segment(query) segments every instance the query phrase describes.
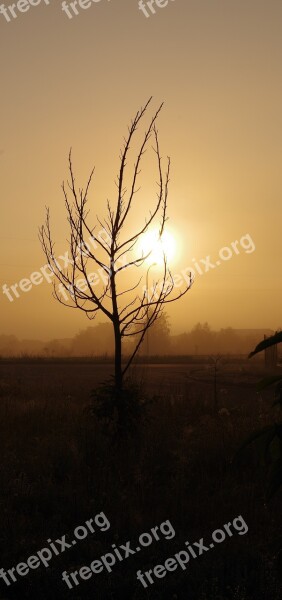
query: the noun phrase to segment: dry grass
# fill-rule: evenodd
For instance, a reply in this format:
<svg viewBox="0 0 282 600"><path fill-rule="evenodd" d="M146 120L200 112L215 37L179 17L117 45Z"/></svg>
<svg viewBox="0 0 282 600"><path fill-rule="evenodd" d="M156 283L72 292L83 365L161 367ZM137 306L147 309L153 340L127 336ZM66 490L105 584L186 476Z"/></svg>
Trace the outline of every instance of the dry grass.
<svg viewBox="0 0 282 600"><path fill-rule="evenodd" d="M239 600L280 600L277 554L282 545L279 530L281 519L280 494L266 507L264 499L264 483L256 452L251 449L233 466L230 461L238 447L248 434L272 420L270 393L262 401L256 394L253 375L246 374L243 382L241 370L236 387L236 369L232 386L219 385L218 400L221 414L214 414L212 386L187 380L184 376L186 365L147 370L137 369L149 391L160 396L149 409L147 422L142 422L133 437L114 447L112 440L103 435L100 423L87 412L91 388L107 377L111 367L87 364L54 364L13 363L0 364L0 419L2 459L0 466L1 567L10 568L42 548L47 538L55 539L69 532L102 509L111 521L111 530L100 540L89 537L67 553L53 560L48 570L41 568L8 588L2 583L4 597L13 599L56 600L60 598L118 600L142 599ZM61 572L85 565L108 550L114 541L136 540L139 534L169 518L176 531L176 539L144 549L139 555L117 566L110 576L97 575L90 583L84 582L75 590L69 591L61 581ZM234 537L192 563L186 572L176 571L145 590L136 581L136 571L149 569L181 549L185 540L195 541L239 515L243 515L250 528L247 535Z"/></svg>

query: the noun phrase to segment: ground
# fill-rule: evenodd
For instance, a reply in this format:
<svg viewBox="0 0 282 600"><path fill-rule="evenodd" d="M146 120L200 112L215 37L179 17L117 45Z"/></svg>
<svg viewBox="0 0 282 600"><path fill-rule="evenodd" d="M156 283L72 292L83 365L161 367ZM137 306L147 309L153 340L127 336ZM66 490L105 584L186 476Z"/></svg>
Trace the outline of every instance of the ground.
<svg viewBox="0 0 282 600"><path fill-rule="evenodd" d="M108 530L91 534L66 551L52 557L48 568L41 566L7 586L4 580L0 580L0 598L46 600L52 599L99 600L175 599L208 600L278 600L281 596L281 491L268 503L265 498L265 471L259 450L249 447L234 463L233 456L249 434L274 421L276 415L272 406L272 392L257 394L256 384L263 372L263 364L246 361L227 362L219 368L216 390L212 368L207 364L180 363L135 366L133 378L142 382L142 390L151 403L146 406L144 418L132 427L131 435L120 440L105 434L102 422L91 411L91 391L109 377L113 366L84 361L23 361L0 361L0 393L2 461L0 467L0 521L1 567L7 571L48 545L47 540L70 539L74 529L102 511L111 523ZM144 587L137 578L137 571L145 572L185 549L185 541L209 540L213 531L240 516L248 526L247 534L233 535L189 563L187 569L178 568ZM173 539L156 540L136 554L116 563L110 573L105 570L69 589L62 579L62 572L78 571L95 560L130 540L135 548L140 535L169 520L175 531Z"/></svg>

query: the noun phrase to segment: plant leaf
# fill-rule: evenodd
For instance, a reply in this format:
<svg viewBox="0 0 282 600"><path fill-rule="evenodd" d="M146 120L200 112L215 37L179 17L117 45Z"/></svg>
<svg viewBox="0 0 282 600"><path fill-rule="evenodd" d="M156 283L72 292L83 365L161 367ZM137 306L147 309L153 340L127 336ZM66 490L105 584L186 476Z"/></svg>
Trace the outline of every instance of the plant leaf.
<svg viewBox="0 0 282 600"><path fill-rule="evenodd" d="M282 331L278 332L272 336L264 340L257 345L254 351L251 352L248 357L249 358L271 346L282 342Z"/></svg>

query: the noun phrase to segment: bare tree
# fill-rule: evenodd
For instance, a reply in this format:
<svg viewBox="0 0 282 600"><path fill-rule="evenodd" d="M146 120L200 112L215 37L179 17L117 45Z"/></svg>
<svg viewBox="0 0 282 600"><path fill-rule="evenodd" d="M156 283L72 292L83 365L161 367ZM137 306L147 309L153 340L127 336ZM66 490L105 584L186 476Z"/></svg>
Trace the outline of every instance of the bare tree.
<svg viewBox="0 0 282 600"><path fill-rule="evenodd" d="M129 158L131 145L136 136L138 126L146 113L151 99L137 112L130 125L120 155L120 165L116 183L117 195L114 208L108 199L106 218L102 221L96 216L97 222L94 227L89 224L88 196L94 172L93 168L84 190L76 187L71 151L69 155L69 169L70 181L62 185L70 235L68 240L69 254L66 267L62 268L56 256L51 230L49 208L46 209L46 221L39 231L40 240L50 268L55 275L53 296L62 304L83 310L91 320L100 311L112 322L115 345L115 388L117 396L120 397L125 376L144 339L146 332L160 316L165 305L182 297L189 289L192 283L192 276L184 288L176 292L173 278L164 252L160 278L154 284L151 299L146 288L142 287L145 275L141 268L150 255L138 249L138 242L143 234L157 221L160 240L162 237L167 219L167 206L170 169L170 159L168 158L165 174L162 166L156 122L163 105L154 113L139 143L131 176L128 175L127 162ZM156 195L153 208L139 227L137 223L134 232L128 222L135 204L135 195L141 188L137 188L143 156L152 138L154 142L153 150L155 155L158 177ZM137 334L139 336L130 356L126 360L124 365L122 358L122 339ZM98 269L103 276L103 283L97 286L97 280L91 272L91 265ZM98 222L106 233L105 237L95 235ZM137 281L129 284L131 274L138 273ZM84 278L78 282L78 277ZM65 295L68 291L70 298Z"/></svg>

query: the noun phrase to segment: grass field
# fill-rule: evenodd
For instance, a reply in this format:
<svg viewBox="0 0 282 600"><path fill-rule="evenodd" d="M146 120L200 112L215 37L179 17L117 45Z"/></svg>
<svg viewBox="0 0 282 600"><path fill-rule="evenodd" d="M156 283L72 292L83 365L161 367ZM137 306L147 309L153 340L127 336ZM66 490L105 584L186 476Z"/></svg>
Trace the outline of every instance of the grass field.
<svg viewBox="0 0 282 600"><path fill-rule="evenodd" d="M6 571L29 557L45 546L48 538L55 540L103 510L112 525L107 532L91 535L51 561L49 568L39 567L9 586L0 581L0 598L45 600L71 598L78 599L153 599L230 600L281 600L281 491L269 503L265 502L265 472L261 454L250 446L235 463L231 461L237 449L249 434L273 421L272 392L257 395L256 384L263 370L261 363L239 362L227 364L219 370L215 389L213 373L207 364L137 365L133 372L134 379L142 382L143 389L152 400L146 410L146 418L140 421L130 436L118 441L105 434L100 420L89 411L91 390L110 376L111 364L94 364L88 361L0 361L0 418L2 458L0 466L1 565ZM123 544L128 540L136 541L140 535L169 518L176 532L173 539L152 544L137 555L115 565L112 572L98 574L70 590L62 580L62 572L78 570L111 549L112 544ZM184 543L209 537L213 530L234 519L241 514L249 528L247 535L230 537L189 564L188 570L177 569L144 589L135 576L138 569L145 572L185 548Z"/></svg>

